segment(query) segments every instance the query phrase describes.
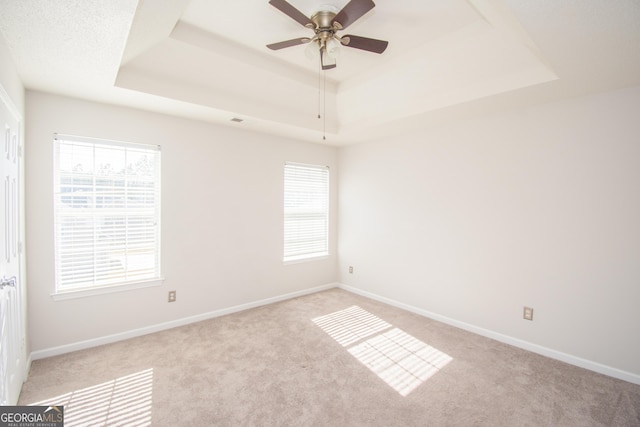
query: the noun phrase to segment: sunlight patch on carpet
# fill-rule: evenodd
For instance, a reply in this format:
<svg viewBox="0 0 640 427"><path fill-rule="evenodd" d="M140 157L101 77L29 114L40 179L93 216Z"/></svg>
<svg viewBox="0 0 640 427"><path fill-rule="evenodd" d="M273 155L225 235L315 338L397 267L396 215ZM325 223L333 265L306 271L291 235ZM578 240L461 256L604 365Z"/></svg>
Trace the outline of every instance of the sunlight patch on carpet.
<svg viewBox="0 0 640 427"><path fill-rule="evenodd" d="M311 320L342 346L359 361L367 367L401 395L406 396L445 366L453 359L448 355L408 334L361 308L357 306L353 306L346 309L313 319Z"/></svg>
<svg viewBox="0 0 640 427"><path fill-rule="evenodd" d="M38 402L31 403L31 405L51 405L64 406L64 427L74 427L99 425L110 426L117 426L121 425L141 427L151 425L153 374L153 368L142 371L93 386L67 393Z"/></svg>

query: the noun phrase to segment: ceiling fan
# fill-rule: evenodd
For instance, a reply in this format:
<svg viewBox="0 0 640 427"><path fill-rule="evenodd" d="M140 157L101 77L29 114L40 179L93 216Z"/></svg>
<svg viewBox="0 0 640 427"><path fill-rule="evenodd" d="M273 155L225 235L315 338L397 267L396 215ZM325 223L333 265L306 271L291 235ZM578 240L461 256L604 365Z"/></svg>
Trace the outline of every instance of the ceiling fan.
<svg viewBox="0 0 640 427"><path fill-rule="evenodd" d="M267 45L272 51L303 44L310 44L311 51L319 52L321 67L325 70L337 67L335 60L339 52L339 47L344 46L363 50L380 54L384 52L388 45L387 41L374 39L353 35L338 36L337 32L345 29L376 6L372 0L351 0L340 11L329 5L323 6L309 18L285 0L270 0L269 3L302 25L314 31L314 37L304 37L288 40Z"/></svg>

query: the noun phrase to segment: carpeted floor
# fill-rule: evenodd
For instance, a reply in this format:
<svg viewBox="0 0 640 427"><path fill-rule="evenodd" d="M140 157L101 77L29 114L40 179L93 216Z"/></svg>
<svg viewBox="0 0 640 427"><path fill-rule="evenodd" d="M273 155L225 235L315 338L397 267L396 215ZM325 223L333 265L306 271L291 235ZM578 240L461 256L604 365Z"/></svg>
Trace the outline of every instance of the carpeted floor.
<svg viewBox="0 0 640 427"><path fill-rule="evenodd" d="M95 425L218 426L640 426L640 386L621 381L521 350L339 289L334 289L109 345L35 361L21 395L19 404L64 405L66 427Z"/></svg>

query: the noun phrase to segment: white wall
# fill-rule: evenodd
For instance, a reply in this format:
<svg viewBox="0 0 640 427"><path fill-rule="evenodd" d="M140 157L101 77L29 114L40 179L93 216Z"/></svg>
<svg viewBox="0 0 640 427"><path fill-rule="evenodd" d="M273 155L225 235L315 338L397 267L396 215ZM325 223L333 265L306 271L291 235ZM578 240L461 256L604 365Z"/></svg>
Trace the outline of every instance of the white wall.
<svg viewBox="0 0 640 427"><path fill-rule="evenodd" d="M155 325L332 283L336 280L336 228L331 234L331 256L324 260L283 266L283 168L285 160L326 165L336 172L336 148L262 135L242 130L242 123L235 129L129 109L81 101L43 93L28 91L26 100L27 130L26 170L27 176L27 226L30 326L32 351L40 351ZM52 146L53 132L162 145L162 231L163 269L166 280L163 286L70 300L54 301L50 294L54 288ZM332 179L332 221L336 220L336 180ZM177 290L177 303L167 303L167 290Z"/></svg>
<svg viewBox="0 0 640 427"><path fill-rule="evenodd" d="M640 313L635 306L640 299L640 143L640 123L635 116L640 109L640 87L428 128L419 133L339 149L294 141L198 122L34 92L26 93L27 243L31 345L34 352L150 326L331 283L338 277L342 283L465 323L640 376ZM62 301L53 301L52 134L56 132L158 144L163 147L163 259L166 282L161 287ZM327 260L282 266L282 167L285 160L329 165L332 169L332 220L335 225L339 203L339 263L336 271L336 226L331 233L331 255ZM522 305L535 307L534 322L522 321ZM170 304L165 301L169 289L178 291L178 302ZM347 265L355 266L354 274L347 274Z"/></svg>
<svg viewBox="0 0 640 427"><path fill-rule="evenodd" d="M339 278L342 283L428 312L640 376L640 195L640 87L623 90L480 118L461 120L413 134L340 149L339 226ZM522 320L523 305L534 307L534 322ZM354 266L354 274L347 274L348 265Z"/></svg>

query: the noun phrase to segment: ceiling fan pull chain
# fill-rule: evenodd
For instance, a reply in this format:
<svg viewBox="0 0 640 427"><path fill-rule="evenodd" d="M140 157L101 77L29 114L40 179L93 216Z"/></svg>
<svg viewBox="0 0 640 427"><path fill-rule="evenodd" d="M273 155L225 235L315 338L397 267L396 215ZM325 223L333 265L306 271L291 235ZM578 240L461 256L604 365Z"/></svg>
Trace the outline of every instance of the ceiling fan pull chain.
<svg viewBox="0 0 640 427"><path fill-rule="evenodd" d="M326 140L326 71L322 73L323 75L323 140Z"/></svg>
<svg viewBox="0 0 640 427"><path fill-rule="evenodd" d="M322 73L321 62L320 60L318 63L318 111L317 118L320 119L321 117L321 102L322 104L321 95L321 77Z"/></svg>

